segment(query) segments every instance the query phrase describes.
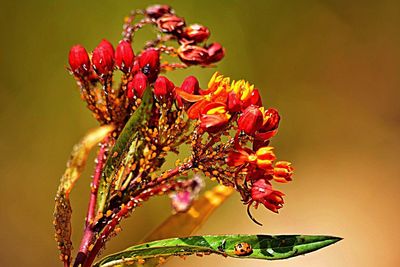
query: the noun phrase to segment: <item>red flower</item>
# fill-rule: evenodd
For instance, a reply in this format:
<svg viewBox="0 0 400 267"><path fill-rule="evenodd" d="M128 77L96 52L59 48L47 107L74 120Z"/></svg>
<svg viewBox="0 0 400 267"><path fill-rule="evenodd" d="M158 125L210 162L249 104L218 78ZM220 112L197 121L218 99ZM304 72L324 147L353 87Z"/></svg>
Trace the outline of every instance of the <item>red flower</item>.
<svg viewBox="0 0 400 267"><path fill-rule="evenodd" d="M175 87L175 85L169 80L164 76L159 76L155 82L154 85L154 94L156 98L160 100L165 99L171 96L173 91Z"/></svg>
<svg viewBox="0 0 400 267"><path fill-rule="evenodd" d="M176 87L176 94L181 97L185 100L189 102L197 102L188 109L187 113L190 119L194 119L199 118L201 112L208 103L215 102L226 103L227 97L227 89L229 88L230 80L229 78L225 78L221 75L216 72L211 79L208 85L208 89L199 91L200 95L191 94L184 91Z"/></svg>
<svg viewBox="0 0 400 267"><path fill-rule="evenodd" d="M161 31L162 31L166 33L173 33L180 32L185 25L185 21L184 19L172 14L166 14L161 17L157 19L157 25Z"/></svg>
<svg viewBox="0 0 400 267"><path fill-rule="evenodd" d="M293 167L291 167L291 163L286 161L279 161L275 163L275 164L273 176L274 180L278 182L284 183L288 182L292 180L293 171Z"/></svg>
<svg viewBox="0 0 400 267"><path fill-rule="evenodd" d="M260 129L255 135L254 137L255 137L253 144L253 149L257 149L262 146L266 145L269 141L269 139L276 135L279 124L280 118L278 111L275 109L271 108L264 112L264 119L263 125Z"/></svg>
<svg viewBox="0 0 400 267"><path fill-rule="evenodd" d="M225 51L221 44L215 42L206 47L209 56L208 59L208 63L214 63L219 61L224 57L225 53Z"/></svg>
<svg viewBox="0 0 400 267"><path fill-rule="evenodd" d="M202 25L196 24L194 24L189 26L184 29L181 36L182 40L179 41L184 42L188 42L188 43L192 42L196 43L200 43L206 40L210 36L210 32L208 28Z"/></svg>
<svg viewBox="0 0 400 267"><path fill-rule="evenodd" d="M198 94L200 87L199 88L199 83L196 77L192 76L187 76L180 87L180 91L181 90L186 93L191 94ZM182 107L183 105L183 101L181 97L177 93L176 97L177 103L178 101L178 106Z"/></svg>
<svg viewBox="0 0 400 267"><path fill-rule="evenodd" d="M267 172L273 169L272 164L276 157L272 150L272 147L263 147L254 152L247 148L239 148L235 151L229 152L228 156L226 161L228 166L236 166L234 167L242 166L245 164L249 164L255 167L262 169Z"/></svg>
<svg viewBox="0 0 400 267"><path fill-rule="evenodd" d="M207 50L201 47L193 45L183 45L178 48L177 52L179 57L181 61L189 65L201 65L206 64L209 55Z"/></svg>
<svg viewBox="0 0 400 267"><path fill-rule="evenodd" d="M114 62L114 50L111 44L106 40L102 40L102 41L94 50L92 56L92 60L94 68L98 75L101 76L109 75L113 70Z"/></svg>
<svg viewBox="0 0 400 267"><path fill-rule="evenodd" d="M147 76L150 83L154 82L156 79L160 71L160 55L159 51L153 48L148 48L140 54L139 59L139 67L143 73Z"/></svg>
<svg viewBox="0 0 400 267"><path fill-rule="evenodd" d="M83 76L88 74L89 72L90 66L90 62L88 54L85 48L81 45L75 45L70 49L69 56L69 63L72 71L75 75L79 75Z"/></svg>
<svg viewBox="0 0 400 267"><path fill-rule="evenodd" d="M276 130L278 128L280 120L280 118L279 114L277 110L273 108L267 109L264 115L264 122L262 127L260 131L264 132L268 132Z"/></svg>
<svg viewBox="0 0 400 267"><path fill-rule="evenodd" d="M144 95L143 94L147 87L147 78L143 73L139 72L138 72L128 84L127 87L127 97L131 99L135 95L139 98L140 98Z"/></svg>
<svg viewBox="0 0 400 267"><path fill-rule="evenodd" d="M201 112L200 121L200 128L210 133L215 133L220 131L223 130L228 123L231 116L227 113L225 104L216 102L215 102L207 104Z"/></svg>
<svg viewBox="0 0 400 267"><path fill-rule="evenodd" d="M121 40L116 49L115 56L115 62L117 67L124 72L130 72L131 69L133 65L134 59L134 53L133 51L130 43L124 40Z"/></svg>
<svg viewBox="0 0 400 267"><path fill-rule="evenodd" d="M282 192L275 190L273 190L271 184L267 181L264 179L260 179L253 183L253 184L251 188L251 195L252 201L254 201L258 204L258 203L262 203L265 207L272 211L277 213L279 209L283 206L284 202L283 198L284 194Z"/></svg>
<svg viewBox="0 0 400 267"><path fill-rule="evenodd" d="M239 130L241 130L245 132L245 133L249 135L253 135L254 133L260 129L263 123L263 115L259 108L259 107L252 105L245 109L238 120L238 124Z"/></svg>
<svg viewBox="0 0 400 267"><path fill-rule="evenodd" d="M172 12L171 7L167 5L152 5L147 8L145 12L149 17L156 19L166 14L168 14Z"/></svg>
<svg viewBox="0 0 400 267"><path fill-rule="evenodd" d="M251 93L249 98L245 99L247 100L242 101L242 107L243 109L251 105L256 105L254 106L262 107L262 101L261 96L258 89L253 89Z"/></svg>

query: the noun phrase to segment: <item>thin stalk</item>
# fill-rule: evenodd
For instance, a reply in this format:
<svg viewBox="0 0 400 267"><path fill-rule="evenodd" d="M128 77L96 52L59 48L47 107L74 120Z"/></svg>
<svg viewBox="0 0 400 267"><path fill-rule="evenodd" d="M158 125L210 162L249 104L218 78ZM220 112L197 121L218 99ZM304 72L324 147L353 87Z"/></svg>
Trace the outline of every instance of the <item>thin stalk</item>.
<svg viewBox="0 0 400 267"><path fill-rule="evenodd" d="M91 184L91 188L90 197L86 219L85 227L84 232L79 249L78 255L74 263L74 266L78 266L82 265L85 259L89 249L90 244L95 234L93 230L92 224L95 218L95 211L97 196L98 187L101 175L105 161L108 144L108 137L106 137L101 144L96 160L95 173L94 171L93 179Z"/></svg>
<svg viewBox="0 0 400 267"><path fill-rule="evenodd" d="M84 267L90 267L97 256L100 250L113 232L115 228L123 218L127 216L129 212L135 208L142 202L158 192L164 191L168 191L168 185L156 187L162 182L174 177L184 171L191 169L193 165L191 161L186 163L176 167L170 170L165 172L157 178L145 186L137 196L131 198L127 203L122 205L119 211L111 216L109 221L105 225L101 232L101 234L97 236L95 241L90 251L86 250L87 254L79 256L85 261L79 263L75 262L74 267L78 267L80 263ZM176 184L171 184L171 186L176 186ZM90 237L93 238L93 235Z"/></svg>

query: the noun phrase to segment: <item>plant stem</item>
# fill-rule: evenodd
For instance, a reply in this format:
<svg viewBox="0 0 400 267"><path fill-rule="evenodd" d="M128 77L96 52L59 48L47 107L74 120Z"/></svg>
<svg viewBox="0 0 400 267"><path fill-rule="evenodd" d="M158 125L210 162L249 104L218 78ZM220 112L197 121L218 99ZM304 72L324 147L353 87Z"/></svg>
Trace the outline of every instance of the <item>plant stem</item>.
<svg viewBox="0 0 400 267"><path fill-rule="evenodd" d="M106 154L106 149L108 146L107 144L108 138L105 138L104 142L101 145L98 154L96 162L97 162L95 169L95 171L91 185L91 192L89 204L88 211L86 219L86 227L87 227L92 223L93 223L95 216L95 210L97 198L98 187L102 172L104 164L106 157L105 152Z"/></svg>
<svg viewBox="0 0 400 267"><path fill-rule="evenodd" d="M96 160L95 173L94 171L93 179L91 185L91 191L88 209L86 219L85 227L84 232L79 249L79 251L76 260L75 258L74 266L79 266L85 261L89 248L89 246L93 238L94 234L92 224L95 218L95 211L97 196L98 187L103 168L106 157L106 152L108 145L108 137L106 137L101 144Z"/></svg>
<svg viewBox="0 0 400 267"><path fill-rule="evenodd" d="M87 245L86 247L85 254L80 256L84 261L77 262L78 256L75 262L74 267L78 267L80 263L84 267L90 267L97 256L100 250L104 245L107 240L112 233L123 217L127 216L129 212L138 206L142 202L162 189L164 191L168 189L166 188L157 187L160 183L169 179L193 167L193 163L190 161L167 171L154 180L147 184L145 188L136 196L131 198L126 204L121 205L120 210L116 213L111 216L109 221L105 225L101 232L101 234L97 236L95 241L92 247L89 252ZM90 238L94 238L93 232ZM175 184L171 184L171 186L175 186ZM83 242L86 236L82 240Z"/></svg>

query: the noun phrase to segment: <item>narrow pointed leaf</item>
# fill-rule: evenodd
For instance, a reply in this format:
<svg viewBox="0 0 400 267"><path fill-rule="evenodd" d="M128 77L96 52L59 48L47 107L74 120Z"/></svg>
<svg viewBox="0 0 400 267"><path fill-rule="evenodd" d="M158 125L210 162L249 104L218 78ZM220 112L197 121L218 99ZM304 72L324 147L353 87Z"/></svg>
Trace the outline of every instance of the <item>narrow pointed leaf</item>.
<svg viewBox="0 0 400 267"><path fill-rule="evenodd" d="M94 265L98 267L106 267L130 263L137 261L145 261L157 257L166 258L170 256L202 255L217 254L227 257L231 257L247 259L247 258L269 260L274 260L285 259L308 253L322 248L342 240L338 237L328 236L287 235L269 236L271 235L219 235L217 236L196 236L184 238L175 238L155 241L131 247L121 252L113 254L104 258ZM251 247L251 251L247 253L237 253L236 246L241 243L246 243Z"/></svg>
<svg viewBox="0 0 400 267"><path fill-rule="evenodd" d="M151 110L153 97L151 89L147 88L142 98L142 102L138 108L133 114L130 118L121 132L115 144L111 150L108 157L104 168L99 186L97 198L96 208L97 212L104 212L105 207L110 188L112 181L113 175L116 168L121 162L129 149L130 146L137 136L134 134L139 132L138 129L147 119L149 115L149 111Z"/></svg>

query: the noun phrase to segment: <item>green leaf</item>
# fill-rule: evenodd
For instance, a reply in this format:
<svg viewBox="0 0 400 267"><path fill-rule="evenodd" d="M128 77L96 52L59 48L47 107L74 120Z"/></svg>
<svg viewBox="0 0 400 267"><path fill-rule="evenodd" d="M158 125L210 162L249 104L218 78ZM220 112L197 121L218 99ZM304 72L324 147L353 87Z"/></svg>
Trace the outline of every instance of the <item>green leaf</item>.
<svg viewBox="0 0 400 267"><path fill-rule="evenodd" d="M175 238L155 241L139 245L133 246L121 252L110 255L97 262L94 266L101 267L120 265L125 263L163 257L192 255L193 254L201 255L216 254L224 256L248 259L246 258L269 260L285 259L308 253L322 248L342 240L338 237L326 236L288 235L280 235L276 236L264 235L219 235L217 236L197 236L182 238ZM235 250L239 243L251 245L251 252L242 254L237 254Z"/></svg>
<svg viewBox="0 0 400 267"><path fill-rule="evenodd" d="M139 127L143 125L146 121L150 114L149 114L152 107L152 103L153 97L151 89L147 88L142 98L142 102L138 108L133 114L130 118L121 132L115 144L111 150L108 157L104 167L101 180L99 184L96 207L96 212L104 212L105 207L106 203L108 197L114 174L116 167L121 163L129 148L131 144L137 137Z"/></svg>

